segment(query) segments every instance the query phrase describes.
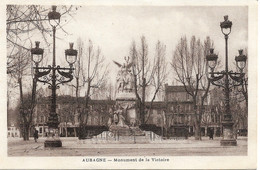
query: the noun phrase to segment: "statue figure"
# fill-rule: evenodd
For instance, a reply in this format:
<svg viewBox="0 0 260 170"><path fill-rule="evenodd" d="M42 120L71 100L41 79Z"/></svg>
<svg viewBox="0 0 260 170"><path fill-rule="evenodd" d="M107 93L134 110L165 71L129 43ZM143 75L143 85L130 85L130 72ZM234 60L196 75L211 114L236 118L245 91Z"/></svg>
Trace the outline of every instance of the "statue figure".
<svg viewBox="0 0 260 170"><path fill-rule="evenodd" d="M114 124L116 124L117 126L118 122L118 114L116 112L113 116L113 120Z"/></svg>
<svg viewBox="0 0 260 170"><path fill-rule="evenodd" d="M118 116L119 120L117 126L124 127L128 127L125 122L125 118L124 117L122 114L122 112L120 112Z"/></svg>
<svg viewBox="0 0 260 170"><path fill-rule="evenodd" d="M109 118L107 124L109 128L114 122L113 121L113 111L111 107L109 110Z"/></svg>
<svg viewBox="0 0 260 170"><path fill-rule="evenodd" d="M117 75L117 79L116 77L117 83L117 88L118 92L131 92L133 88L132 83L133 85L133 76L131 72L131 70L132 62L129 62L130 58L128 57L127 59L125 56L126 63L121 64L115 61L113 61L116 65L120 67L120 69Z"/></svg>
<svg viewBox="0 0 260 170"><path fill-rule="evenodd" d="M125 85L124 78L121 72L119 72L116 78L118 85L117 89L119 93L120 92L123 92L124 88L124 83Z"/></svg>
<svg viewBox="0 0 260 170"><path fill-rule="evenodd" d="M123 109L120 105L116 105L116 109L117 109L114 113L114 124L115 122L116 126L123 127L128 127L125 122L125 119L123 115L123 111L126 109Z"/></svg>

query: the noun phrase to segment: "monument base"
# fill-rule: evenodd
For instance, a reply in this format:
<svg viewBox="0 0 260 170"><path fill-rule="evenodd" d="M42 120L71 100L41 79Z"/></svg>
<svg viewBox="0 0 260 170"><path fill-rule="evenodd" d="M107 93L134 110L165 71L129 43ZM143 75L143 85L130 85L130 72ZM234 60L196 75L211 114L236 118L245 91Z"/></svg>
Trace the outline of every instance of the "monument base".
<svg viewBox="0 0 260 170"><path fill-rule="evenodd" d="M62 147L62 143L60 139L47 139L44 143L44 147Z"/></svg>
<svg viewBox="0 0 260 170"><path fill-rule="evenodd" d="M116 100L119 101L135 101L136 100L136 96L135 93L131 92L121 92L116 95Z"/></svg>
<svg viewBox="0 0 260 170"><path fill-rule="evenodd" d="M130 127L131 131L132 131L132 135L137 136L144 136L145 134L144 130L143 132L139 127Z"/></svg>
<svg viewBox="0 0 260 170"><path fill-rule="evenodd" d="M132 127L124 126L122 127L114 125L111 125L109 129L109 131L120 136L142 136L146 134L138 127Z"/></svg>

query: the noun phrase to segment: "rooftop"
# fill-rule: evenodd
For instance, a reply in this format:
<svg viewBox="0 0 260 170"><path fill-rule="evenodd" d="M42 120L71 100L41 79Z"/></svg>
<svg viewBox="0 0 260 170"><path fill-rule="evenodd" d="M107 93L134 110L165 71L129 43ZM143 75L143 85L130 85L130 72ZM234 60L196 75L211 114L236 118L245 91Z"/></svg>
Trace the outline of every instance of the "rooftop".
<svg viewBox="0 0 260 170"><path fill-rule="evenodd" d="M167 83L165 86L165 90L166 94L168 92L186 92L185 87L183 85L175 86L169 86ZM192 89L189 87L186 88L190 91ZM199 91L202 91L202 89L199 89Z"/></svg>

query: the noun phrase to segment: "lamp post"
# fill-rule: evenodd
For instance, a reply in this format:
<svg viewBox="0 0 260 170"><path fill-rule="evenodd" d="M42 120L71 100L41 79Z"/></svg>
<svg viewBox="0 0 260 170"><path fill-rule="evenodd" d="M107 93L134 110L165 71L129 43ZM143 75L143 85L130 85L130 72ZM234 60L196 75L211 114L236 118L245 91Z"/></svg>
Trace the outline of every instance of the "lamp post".
<svg viewBox="0 0 260 170"><path fill-rule="evenodd" d="M55 36L56 28L59 24L61 15L56 10L56 6L52 6L52 11L48 13L49 22L52 27L53 31L53 57L52 66L44 67L39 67L39 63L42 61L43 57L44 50L39 47L40 42L38 41L35 42L35 48L32 48L31 51L32 59L35 64L34 71L35 69L34 77L36 81L41 82L45 84L48 84L48 88L51 89L52 93L50 98L51 102L50 111L47 123L49 129L49 133L48 138L44 143L44 147L61 147L62 144L59 138L58 131L58 127L59 123L58 116L56 112L56 89L58 89L60 84L64 85L62 84L72 81L73 77L72 73L74 69L72 65L76 62L77 56L77 50L73 49L73 43L70 43L70 48L65 51L65 59L69 64L69 68L63 68L56 64L55 43Z"/></svg>
<svg viewBox="0 0 260 170"><path fill-rule="evenodd" d="M225 70L220 72L214 72L217 63L218 55L214 54L214 49L210 49L210 54L206 56L207 62L208 67L209 65L210 72L207 71L207 75L208 79L212 84L223 88L225 93L225 98L224 102L225 106L225 110L224 115L222 119L223 134L223 138L220 143L221 143L221 146L236 146L238 142L234 139L233 134L233 122L230 107L230 92L233 87L242 85L242 81L245 74L243 71L244 67L245 69L247 57L243 54L243 50L239 50L239 55L235 57L236 65L239 70L238 74L237 72L229 71L228 66L228 37L231 32L232 22L228 20L228 15L224 16L224 21L220 23L221 30L224 35L225 39ZM219 81L223 79L224 79L224 83L223 83Z"/></svg>

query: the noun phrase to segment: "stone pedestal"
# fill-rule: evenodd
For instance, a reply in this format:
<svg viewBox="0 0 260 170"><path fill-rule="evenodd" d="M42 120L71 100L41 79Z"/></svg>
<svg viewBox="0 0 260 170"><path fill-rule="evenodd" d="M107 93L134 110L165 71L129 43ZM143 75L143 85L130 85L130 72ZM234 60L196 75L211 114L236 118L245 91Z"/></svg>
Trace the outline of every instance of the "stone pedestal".
<svg viewBox="0 0 260 170"><path fill-rule="evenodd" d="M146 134L138 127L127 127L129 126L122 127L114 125L111 125L109 129L109 131L113 133L113 134L117 136L117 135L122 136L143 136Z"/></svg>
<svg viewBox="0 0 260 170"><path fill-rule="evenodd" d="M136 94L135 96L134 92L118 92L116 95L116 100L119 101L135 101L136 99Z"/></svg>
<svg viewBox="0 0 260 170"><path fill-rule="evenodd" d="M60 139L54 139L50 138L52 139L47 139L44 143L44 147L62 147L62 143Z"/></svg>
<svg viewBox="0 0 260 170"><path fill-rule="evenodd" d="M130 136L131 135L131 131L129 127L128 126L122 127L114 125L111 125L109 129L109 131L113 133L113 134L119 136L117 135L122 136Z"/></svg>
<svg viewBox="0 0 260 170"><path fill-rule="evenodd" d="M134 93L132 92L119 92L121 93L117 93L116 98L116 105L119 105L126 110L125 111L123 114L123 115L125 119L125 123L130 126L137 126L138 122L138 116L136 112L135 106L136 102L136 97Z"/></svg>
<svg viewBox="0 0 260 170"><path fill-rule="evenodd" d="M62 147L62 143L60 139L59 140L58 129L49 129L49 132L48 137L45 141L44 143L44 147Z"/></svg>
<svg viewBox="0 0 260 170"><path fill-rule="evenodd" d="M222 147L223 146L236 146L237 144L236 138L235 140L233 137L233 122L231 121L224 121L222 122L223 130L223 138L220 142Z"/></svg>

